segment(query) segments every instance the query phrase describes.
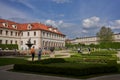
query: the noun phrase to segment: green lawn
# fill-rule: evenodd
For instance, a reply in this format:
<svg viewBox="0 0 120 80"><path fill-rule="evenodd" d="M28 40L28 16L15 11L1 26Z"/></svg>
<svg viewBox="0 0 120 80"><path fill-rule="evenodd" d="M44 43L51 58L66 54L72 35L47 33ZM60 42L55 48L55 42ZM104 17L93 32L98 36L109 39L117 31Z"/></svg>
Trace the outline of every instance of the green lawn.
<svg viewBox="0 0 120 80"><path fill-rule="evenodd" d="M20 64L24 63L27 63L28 61L23 59L15 58L0 58L0 66L8 65L13 64L22 63Z"/></svg>

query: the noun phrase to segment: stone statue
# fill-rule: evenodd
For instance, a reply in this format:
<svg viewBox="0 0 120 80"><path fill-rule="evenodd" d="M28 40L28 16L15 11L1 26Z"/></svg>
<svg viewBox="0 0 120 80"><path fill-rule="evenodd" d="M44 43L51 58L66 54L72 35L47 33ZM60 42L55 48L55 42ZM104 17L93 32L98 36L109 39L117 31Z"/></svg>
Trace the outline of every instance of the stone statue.
<svg viewBox="0 0 120 80"><path fill-rule="evenodd" d="M27 42L29 45L31 42L31 38L29 38Z"/></svg>
<svg viewBox="0 0 120 80"><path fill-rule="evenodd" d="M29 50L33 44L31 42L31 38L29 38L26 44L28 46Z"/></svg>

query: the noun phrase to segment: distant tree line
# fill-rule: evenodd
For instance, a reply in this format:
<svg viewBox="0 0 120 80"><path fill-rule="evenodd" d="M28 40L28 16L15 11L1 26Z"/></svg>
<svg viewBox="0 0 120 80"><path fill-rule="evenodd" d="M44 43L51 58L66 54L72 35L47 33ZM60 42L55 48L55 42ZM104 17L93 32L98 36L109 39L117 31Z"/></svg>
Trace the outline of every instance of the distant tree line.
<svg viewBox="0 0 120 80"><path fill-rule="evenodd" d="M83 47L85 48L86 47L97 48L110 49L110 48L115 49L120 49L120 42L109 42L105 43L93 44L88 45L82 44L66 44L66 48L77 48L80 47L78 48Z"/></svg>
<svg viewBox="0 0 120 80"><path fill-rule="evenodd" d="M97 32L96 37L97 35L99 44L92 44L88 45L82 44L78 43L80 44L66 44L67 49L68 48L71 48L76 47L74 48L81 47L87 47L100 48L106 48L106 49L110 48L115 49L119 49L120 47L120 42L112 42L114 41L113 34L114 34L111 29L112 28L108 28L104 26L100 28L102 29L99 30L99 32Z"/></svg>

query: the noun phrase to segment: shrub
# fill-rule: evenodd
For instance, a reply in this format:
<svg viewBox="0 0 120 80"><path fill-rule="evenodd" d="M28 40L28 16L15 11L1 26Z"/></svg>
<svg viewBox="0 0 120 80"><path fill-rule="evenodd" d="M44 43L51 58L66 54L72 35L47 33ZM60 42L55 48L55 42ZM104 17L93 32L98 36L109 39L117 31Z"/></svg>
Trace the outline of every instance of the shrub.
<svg viewBox="0 0 120 80"><path fill-rule="evenodd" d="M3 50L7 48L10 50L17 49L18 49L18 45L16 44L0 44L0 48L4 49Z"/></svg>
<svg viewBox="0 0 120 80"><path fill-rule="evenodd" d="M41 73L45 73L56 74L63 75L78 76L82 76L94 74L107 73L117 72L118 70L118 68L116 66L112 65L101 65L97 66L99 65L88 66L88 65L84 67L78 67L82 64L78 64L80 65L78 66L77 67L75 63L73 67L73 64L68 63L66 64L72 65L72 67L64 64L65 65L58 64L56 67L54 64L50 65L46 64L48 65L43 64L45 65L39 64L40 65L32 64L15 64L14 66L14 70L23 71L27 71Z"/></svg>
<svg viewBox="0 0 120 80"><path fill-rule="evenodd" d="M39 63L44 64L57 63L62 63L67 62L62 58L48 58L50 59L45 59L40 61L32 62L29 63L41 64Z"/></svg>
<svg viewBox="0 0 120 80"><path fill-rule="evenodd" d="M94 55L103 56L111 56L113 54L117 54L117 52L115 51L103 50L99 51L91 52L90 55Z"/></svg>

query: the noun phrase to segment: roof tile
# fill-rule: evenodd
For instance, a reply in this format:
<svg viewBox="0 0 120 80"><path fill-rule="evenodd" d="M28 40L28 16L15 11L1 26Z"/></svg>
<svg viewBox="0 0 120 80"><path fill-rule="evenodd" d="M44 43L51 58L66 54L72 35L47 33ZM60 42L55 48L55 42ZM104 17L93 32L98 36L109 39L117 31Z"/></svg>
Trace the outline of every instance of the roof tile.
<svg viewBox="0 0 120 80"><path fill-rule="evenodd" d="M22 23L24 24L20 23L17 23L9 20L1 19L0 20L0 27L2 28L6 28L14 30L26 31L29 30L42 30L55 33L59 34L63 35L65 34L63 34L59 31L58 30L59 29L55 28L54 28L50 26L44 25L46 24L38 23ZM28 26L29 24L33 27L30 29L28 29ZM3 26L3 23L6 23L8 26L7 27ZM18 28L13 28L12 25L16 25L17 27ZM49 28L53 28L53 30L49 30ZM58 31L55 32L54 29L55 29Z"/></svg>

